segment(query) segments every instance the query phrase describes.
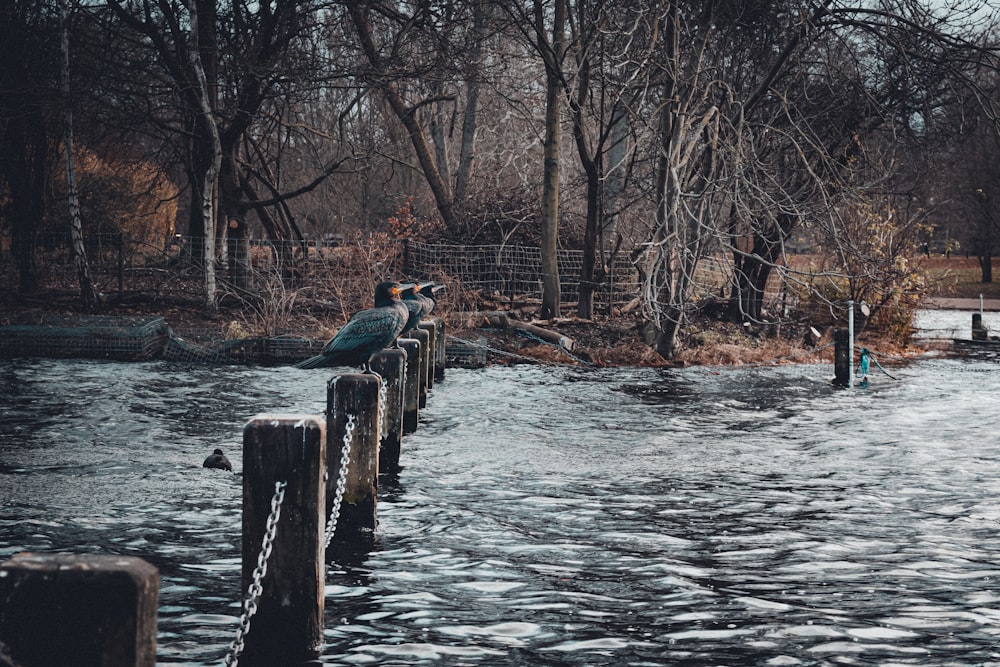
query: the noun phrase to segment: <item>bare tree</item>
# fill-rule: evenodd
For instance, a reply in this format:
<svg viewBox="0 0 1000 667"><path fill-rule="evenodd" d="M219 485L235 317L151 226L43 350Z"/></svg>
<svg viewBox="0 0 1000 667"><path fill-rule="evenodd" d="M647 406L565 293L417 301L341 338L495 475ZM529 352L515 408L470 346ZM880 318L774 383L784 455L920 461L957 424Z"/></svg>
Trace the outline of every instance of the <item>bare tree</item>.
<svg viewBox="0 0 1000 667"><path fill-rule="evenodd" d="M732 302L734 317L760 320L763 292L773 268L783 263L784 242L802 221L822 217L836 220L836 207L847 196L872 191L854 180L857 164L881 132L903 138L915 115L933 108L937 114L947 101L938 82L948 67L955 69L981 46L957 33L957 24L912 1L865 6L827 0L814 6L782 3L765 7L711 3L698 9L683 3L670 3L662 26L660 70L650 70L661 79L659 165L657 173L657 223L648 240L642 264L645 280L644 303L657 332L657 350L667 358L673 354L677 333L691 305L699 259L725 248L733 259ZM893 173L867 174L876 181L888 182ZM731 48L736 48L746 60L731 58ZM896 169L895 162L881 161L882 169Z"/></svg>
<svg viewBox="0 0 1000 667"><path fill-rule="evenodd" d="M451 185L445 178L431 142L419 121L417 110L433 101L425 98L412 103L407 101L397 81L397 75L392 66L394 62L384 56L377 42L372 20L373 3L346 2L346 8L357 33L361 51L371 66L370 79L377 85L397 117L406 129L427 183L434 195L438 210L445 225L454 226L454 199ZM427 28L433 21L429 7L421 6L411 15L399 15L395 8L375 7L382 16L402 21L403 25L393 43L397 43L405 36L407 31L422 27Z"/></svg>
<svg viewBox="0 0 1000 667"><path fill-rule="evenodd" d="M98 294L91 276L85 248L75 172L74 155L73 112L70 83L70 60L69 29L70 15L64 0L60 8L61 18L61 63L60 72L61 92L64 99L63 124L63 138L65 157L65 172L73 257L77 272L83 309L93 311L98 303Z"/></svg>
<svg viewBox="0 0 1000 667"><path fill-rule="evenodd" d="M984 68L976 79L978 87L962 94L961 123L949 126L951 141L942 144L936 154L950 167L946 197L955 219L950 231L958 236L966 249L978 258L982 283L993 282L992 259L1000 253L1000 72Z"/></svg>
<svg viewBox="0 0 1000 667"><path fill-rule="evenodd" d="M190 183L192 187L192 236L202 242L194 256L202 265L204 272L204 304L209 311L217 308L217 297L215 244L216 214L216 184L222 160L222 149L215 111L216 105L214 86L210 86L203 58L203 45L210 54L211 46L204 43L206 32L211 33L206 24L212 14L204 11L204 2L192 2L182 5L163 1L142 4L109 0L108 4L123 23L144 38L156 53L165 74L175 86L183 105L183 109L190 120L193 154L188 166ZM213 63L211 54L208 61Z"/></svg>
<svg viewBox="0 0 1000 667"><path fill-rule="evenodd" d="M0 161L0 183L9 198L5 212L11 226L12 251L16 259L20 294L30 294L38 289L39 281L35 251L35 239L43 224L47 201L46 187L50 162L49 148L56 134L53 110L54 91L58 89L58 71L59 35L57 13L48 3L5 0L0 3L0 55L4 64L0 69L0 147L3 157Z"/></svg>

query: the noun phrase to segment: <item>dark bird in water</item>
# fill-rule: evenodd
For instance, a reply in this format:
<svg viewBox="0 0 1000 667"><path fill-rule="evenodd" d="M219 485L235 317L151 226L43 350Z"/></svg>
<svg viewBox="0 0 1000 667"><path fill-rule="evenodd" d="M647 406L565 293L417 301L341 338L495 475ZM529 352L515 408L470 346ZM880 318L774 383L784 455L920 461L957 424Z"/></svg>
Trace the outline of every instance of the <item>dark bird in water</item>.
<svg viewBox="0 0 1000 667"><path fill-rule="evenodd" d="M399 296L413 285L387 281L376 286L374 298L375 307L355 313L350 319L323 348L321 353L296 364L296 368L309 369L334 366L361 366L365 372L371 372L369 363L372 355L391 345L402 331L409 316L409 311Z"/></svg>
<svg viewBox="0 0 1000 667"><path fill-rule="evenodd" d="M216 448L213 453L204 460L203 467L209 468L220 469L228 471L232 471L232 465L221 449Z"/></svg>

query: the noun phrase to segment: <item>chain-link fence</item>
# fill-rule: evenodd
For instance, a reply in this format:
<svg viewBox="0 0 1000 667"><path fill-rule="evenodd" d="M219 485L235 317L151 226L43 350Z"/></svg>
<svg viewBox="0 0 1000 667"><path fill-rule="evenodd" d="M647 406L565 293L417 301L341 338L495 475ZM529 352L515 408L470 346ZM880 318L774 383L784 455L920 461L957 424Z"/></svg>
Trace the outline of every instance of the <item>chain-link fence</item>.
<svg viewBox="0 0 1000 667"><path fill-rule="evenodd" d="M347 284L356 284L362 293L370 293L370 287L387 275L411 278L447 278L465 290L489 297L541 299L541 257L539 248L513 245L469 246L390 239L382 235L346 239L339 237L307 242L255 240L240 248L219 242L217 272L223 291L237 265L249 266L255 286L260 286L263 276L278 272L286 284L320 293L331 290L348 293ZM87 238L88 260L92 276L102 292L143 294L153 298L198 298L202 286L194 249L200 248L201 240L178 236L166 239L160 248L132 239L121 233ZM74 289L76 272L67 234L43 234L36 239L35 262L42 287ZM638 276L628 257L619 255L607 265L607 278L595 285L595 307L600 310L625 304L637 294ZM563 304L577 303L583 260L582 250L559 250L558 259ZM17 281L17 265L8 241L0 243L0 289L15 289Z"/></svg>
<svg viewBox="0 0 1000 667"><path fill-rule="evenodd" d="M430 279L451 283L471 300L527 304L541 299L541 255L538 247L507 245L463 245L391 239L383 234L348 238L337 236L307 242L258 240L240 246L219 242L217 273L220 293L233 295L255 310L261 334L273 336L283 332L268 330L267 322L281 322L285 311L306 297L347 314L369 303L375 284L388 276L399 278ZM90 236L86 243L91 274L101 293L152 302L186 300L199 302L205 289L196 251L202 241L180 236L170 237L157 247L122 234ZM36 240L35 263L42 288L76 291L77 278L68 236L64 234L40 235ZM606 277L594 285L594 311L606 315L632 301L640 292L639 275L625 251L605 263ZM578 301L584 252L577 250L559 250L558 255L562 305L569 311ZM722 256L702 259L696 279L698 297L723 294L732 275L731 263ZM17 265L9 239L0 238L0 290L17 290ZM766 300L774 301L782 297L780 278L775 277L766 292ZM241 282L236 273L238 268L248 272Z"/></svg>

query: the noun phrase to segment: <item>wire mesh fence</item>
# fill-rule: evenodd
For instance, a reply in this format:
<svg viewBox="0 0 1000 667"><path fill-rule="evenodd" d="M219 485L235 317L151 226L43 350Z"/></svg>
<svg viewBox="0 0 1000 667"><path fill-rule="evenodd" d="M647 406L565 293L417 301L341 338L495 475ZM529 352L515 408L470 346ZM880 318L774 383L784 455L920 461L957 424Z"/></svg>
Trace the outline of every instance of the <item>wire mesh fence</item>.
<svg viewBox="0 0 1000 667"><path fill-rule="evenodd" d="M537 247L506 245L455 245L439 243L424 243L410 240L402 243L403 265L409 275L432 278L436 275L450 276L468 290L475 290L485 295L503 298L511 302L518 300L541 300L542 294L541 250ZM638 289L638 274L627 257L617 256L607 264L607 278L594 284L594 305L596 310L608 312L627 303L636 296ZM578 303L584 257L583 252L578 250L559 250L557 260L560 282L560 299L565 307Z"/></svg>
<svg viewBox="0 0 1000 667"><path fill-rule="evenodd" d="M234 268L242 263L250 267L258 284L262 275L279 272L287 283L321 293L334 286L338 292L350 293L349 284L355 284L360 293L368 293L377 281L389 276L412 278L447 278L466 291L492 296L529 300L541 298L541 255L538 247L508 245L470 246L391 239L382 235L345 239L341 237L303 242L254 240L242 248L219 242L217 273L224 287ZM194 249L200 248L201 240L178 236L167 238L160 247L120 234L90 236L87 241L88 260L92 276L103 292L143 293L151 297L198 297L202 286ZM47 233L36 238L35 262L43 286L72 288L77 275L67 235ZM628 258L620 255L607 264L607 277L595 285L595 308L607 310L625 304L638 293L638 275ZM562 302L568 306L578 302L584 252L576 250L559 250L558 257ZM8 241L0 253L0 289L14 289L17 278L16 263ZM350 301L349 293L337 300Z"/></svg>
<svg viewBox="0 0 1000 667"><path fill-rule="evenodd" d="M291 363L316 353L324 340L354 312L369 305L376 283L387 278L432 280L448 284L443 314L538 305L543 297L540 248L511 245L466 245L400 240L374 235L351 239L337 238L303 242L256 240L239 245L221 242L217 246L218 292L236 320L209 328L199 321L172 321L173 306L200 305L204 297L204 274L197 256L200 240L173 236L157 246L119 234L88 238L87 249L91 276L108 303L143 305L125 312L153 313L145 318L69 315L59 318L14 312L0 317L0 356L57 356L137 360L158 359L216 364L239 363ZM52 295L78 293L76 269L66 234L37 238L35 257L39 282L52 310ZM617 256L605 266L605 276L594 288L594 315L612 315L636 301L641 289L638 272L627 256ZM724 296L734 268L726 256L705 257L694 277L695 301ZM558 255L563 315L573 313L578 298L584 257L582 251L560 250ZM17 292L17 264L9 243L0 236L0 291ZM780 280L772 280L764 299L772 305L787 296ZM250 281L240 286L233 277L233 267L247 268ZM476 360L467 354L462 363L475 365Z"/></svg>
<svg viewBox="0 0 1000 667"><path fill-rule="evenodd" d="M319 240L299 241L252 240L242 246L221 241L217 245L217 273L221 293L234 295L250 308L264 335L279 335L266 324L281 321L303 296L346 314L369 303L375 284L384 278L430 279L451 283L470 299L529 304L542 298L541 250L537 247L509 245L464 245L393 239L381 234L350 238L333 236ZM122 234L91 235L87 240L88 261L94 281L105 295L127 295L150 302L184 299L198 302L204 293L203 274L197 256L201 240L173 235L157 245ZM624 251L605 263L605 277L594 285L594 313L608 315L635 299L640 292L639 273ZM35 263L43 288L74 290L78 281L67 234L49 234L36 238ZM732 264L724 254L702 259L695 280L695 298L724 295L732 275ZM562 249L558 253L562 305L568 313L578 301L584 257L582 251ZM0 289L14 291L17 284L17 265L8 240L0 239ZM765 292L765 300L773 303L785 297L778 271ZM238 267L249 268L250 283L240 284L233 275Z"/></svg>

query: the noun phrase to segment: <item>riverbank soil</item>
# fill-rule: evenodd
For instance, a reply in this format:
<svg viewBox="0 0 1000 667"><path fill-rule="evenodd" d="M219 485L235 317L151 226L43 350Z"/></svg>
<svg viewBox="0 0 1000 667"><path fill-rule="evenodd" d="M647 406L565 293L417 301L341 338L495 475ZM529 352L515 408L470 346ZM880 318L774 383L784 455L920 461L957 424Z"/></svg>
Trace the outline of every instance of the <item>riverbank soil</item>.
<svg viewBox="0 0 1000 667"><path fill-rule="evenodd" d="M453 298L446 289L436 315L446 318L451 335L482 342L498 351L490 356L497 363L516 363L527 360L572 364L648 366L770 364L833 360L832 332L828 326L808 322L763 325L726 322L710 309L685 325L674 360L664 360L645 342L640 319L635 310L585 321L573 318L533 322L573 340L570 352L517 330L489 327L487 317L468 313L472 310L483 312L495 310L496 304L462 301L460 314L449 300ZM193 342L212 343L222 339L261 336L244 310L224 304L214 313L206 313L194 298L186 302L151 301L139 299L105 303L98 315L163 317L175 333ZM977 259L960 256L922 256L917 259L927 272L928 290L924 303L925 307L975 309L982 294L988 308L1000 310L1000 282L983 284ZM27 299L0 290L0 324L23 323L53 315L68 316L81 313L72 286ZM345 318L302 298L271 334L328 340ZM923 352L923 348L901 345L865 331L857 343L879 351L883 360L902 359ZM538 307L526 305L512 315L524 321L532 321ZM370 305L370 303L343 304L348 313ZM1000 265L995 261L994 270L1000 277Z"/></svg>

